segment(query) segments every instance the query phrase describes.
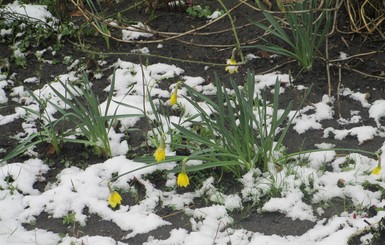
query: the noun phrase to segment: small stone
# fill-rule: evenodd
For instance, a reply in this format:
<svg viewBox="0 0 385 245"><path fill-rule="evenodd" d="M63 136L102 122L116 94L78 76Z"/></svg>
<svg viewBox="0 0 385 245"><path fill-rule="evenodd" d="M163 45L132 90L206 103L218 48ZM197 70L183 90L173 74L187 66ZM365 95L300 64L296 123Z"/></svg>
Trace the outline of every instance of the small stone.
<svg viewBox="0 0 385 245"><path fill-rule="evenodd" d="M337 183L337 186L341 188L345 186L345 182L347 182L343 179L339 179Z"/></svg>

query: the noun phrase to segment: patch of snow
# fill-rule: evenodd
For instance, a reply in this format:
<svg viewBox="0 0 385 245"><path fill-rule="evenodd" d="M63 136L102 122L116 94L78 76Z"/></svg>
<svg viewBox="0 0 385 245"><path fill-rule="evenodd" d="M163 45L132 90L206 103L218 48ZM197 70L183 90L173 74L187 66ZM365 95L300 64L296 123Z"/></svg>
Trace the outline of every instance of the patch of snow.
<svg viewBox="0 0 385 245"><path fill-rule="evenodd" d="M0 82L0 104L3 104L8 102L8 98L4 90L5 87L9 85L8 84L7 80L3 80L1 81Z"/></svg>
<svg viewBox="0 0 385 245"><path fill-rule="evenodd" d="M136 23L138 24L132 25L130 26L125 29L122 30L122 40L127 41L139 39L141 37L151 37L154 35L151 33L151 29L147 26L140 22Z"/></svg>
<svg viewBox="0 0 385 245"><path fill-rule="evenodd" d="M38 83L39 82L39 78L35 77L30 77L32 78L28 78L23 81L25 83Z"/></svg>
<svg viewBox="0 0 385 245"><path fill-rule="evenodd" d="M374 101L372 105L369 110L369 117L372 118L373 118L377 125L377 127L381 127L380 119L383 117L385 117L385 109L384 111L385 105L385 100L381 99L379 100Z"/></svg>
<svg viewBox="0 0 385 245"><path fill-rule="evenodd" d="M61 241L58 245L127 245L126 243L118 242L117 242L113 239L109 237L99 236L85 236L78 238L77 238L66 236Z"/></svg>
<svg viewBox="0 0 385 245"><path fill-rule="evenodd" d="M329 149L335 147L335 145L330 143L328 143L322 142L324 143L316 144L315 143L315 147L319 148L320 149Z"/></svg>
<svg viewBox="0 0 385 245"><path fill-rule="evenodd" d="M115 81L115 87L116 95L118 96L122 95L122 96L130 94L141 95L147 94L147 89L151 96L155 96L157 95L161 97L166 98L170 97L170 92L162 90L158 88L158 83L160 83L162 79L167 79L172 78L179 75L184 72L184 70L175 66L161 63L153 64L148 66L144 66L125 61L119 60L112 65L116 68L114 76L112 74L109 78L110 82L114 77ZM109 91L111 86L108 86L104 91ZM143 87L145 87L145 91L143 91Z"/></svg>
<svg viewBox="0 0 385 245"><path fill-rule="evenodd" d="M352 117L348 119L342 118L340 118L336 121L341 125L356 124L362 122L362 117L358 114L361 112L352 110L350 112L351 116Z"/></svg>
<svg viewBox="0 0 385 245"><path fill-rule="evenodd" d="M371 106L368 102L367 97L368 99L368 95L367 93L355 92L352 91L348 88L344 88L342 92L340 93L344 96L348 96L352 99L357 101L361 103L361 105L365 108L369 108Z"/></svg>
<svg viewBox="0 0 385 245"><path fill-rule="evenodd" d="M142 47L144 48L136 49L131 50L132 53L136 53L149 54L150 52L150 50L146 47Z"/></svg>
<svg viewBox="0 0 385 245"><path fill-rule="evenodd" d="M340 53L339 59L344 60L348 58L348 55L345 53L340 51L339 53Z"/></svg>
<svg viewBox="0 0 385 245"><path fill-rule="evenodd" d="M202 88L202 94L207 95L215 95L217 92L217 88L211 83L207 85L204 85Z"/></svg>
<svg viewBox="0 0 385 245"><path fill-rule="evenodd" d="M19 1L14 1L14 2L4 6L3 8L0 8L0 13L4 14L5 16L9 15L13 15L15 14L20 16L21 17L28 18L29 21L38 23L40 21L49 25L50 25L52 28L54 24L58 22L58 20L53 17L51 13L47 10L47 6L41 5L24 4L20 4ZM14 18L5 18L6 24L10 24L13 22ZM43 25L40 26L44 27Z"/></svg>
<svg viewBox="0 0 385 245"><path fill-rule="evenodd" d="M33 188L33 185L37 180L41 182L45 180L42 176L44 174L49 170L48 166L44 164L42 160L36 159L36 160L32 159L22 163L16 163L8 164L0 168L1 175L0 178L0 185L1 189L6 190L10 185L18 191L26 194L37 195L41 193L38 190ZM6 179L10 177L13 181L11 182L7 182Z"/></svg>
<svg viewBox="0 0 385 245"><path fill-rule="evenodd" d="M324 150L326 151L313 152L305 155L310 162L309 166L310 165L313 168L317 170L322 166L327 163L333 160L336 155L335 151L331 150Z"/></svg>
<svg viewBox="0 0 385 245"><path fill-rule="evenodd" d="M334 114L333 108L328 104L331 104L332 100L326 95L324 95L321 102L319 102L311 106L306 107L299 111L302 113L304 113L309 110L314 110L313 114L306 115L308 114L303 114L295 118L293 121L294 127L292 128L298 132L296 133L302 134L311 129L316 129L314 130L322 129L322 125L321 125L320 121L330 119L332 119Z"/></svg>
<svg viewBox="0 0 385 245"><path fill-rule="evenodd" d="M162 240L154 239L151 235L149 238L147 242L143 243L143 245L169 245L171 244L176 245L180 245L184 244L185 240L187 240L188 235L189 237L188 231L182 228L177 228L179 229L174 229L170 231L170 236L168 239Z"/></svg>
<svg viewBox="0 0 385 245"><path fill-rule="evenodd" d="M359 126L361 127L356 127L349 129L344 129L340 130L329 127L325 129L324 130L323 138L328 138L330 133L334 133L334 139L342 140L348 136L356 136L358 141L360 145L364 143L369 140L372 140L378 133L377 129L371 126Z"/></svg>
<svg viewBox="0 0 385 245"><path fill-rule="evenodd" d="M289 217L294 219L307 220L315 221L315 217L312 213L312 209L309 205L302 202L303 195L301 191L287 194L284 198L272 198L261 208L265 211L275 212L276 211L284 213Z"/></svg>
<svg viewBox="0 0 385 245"><path fill-rule="evenodd" d="M250 53L246 55L246 60L251 61L249 60L258 59L262 58L258 56L251 53Z"/></svg>
<svg viewBox="0 0 385 245"><path fill-rule="evenodd" d="M207 18L212 20L216 19L222 15L224 14L220 11L219 10L215 10L211 15L207 16Z"/></svg>
<svg viewBox="0 0 385 245"><path fill-rule="evenodd" d="M108 104L106 100L100 104L100 111L104 114L110 116L117 116L121 117L118 119L121 123L121 130L125 130L134 126L140 119L143 114L144 106L146 107L148 113L152 112L150 102L145 102L145 105L143 105L143 96L135 95L128 95L126 96L122 95L114 97L112 102L110 103L108 109L107 106ZM125 117L121 116L125 115Z"/></svg>
<svg viewBox="0 0 385 245"><path fill-rule="evenodd" d="M189 209L187 208L185 212L193 217L190 220L192 227L192 232L189 234L188 239L185 240L184 244L189 245L201 244L213 244L216 238L220 238L226 235L226 233L223 234L219 232L224 230L228 224L232 223L232 219L228 215L226 210L224 206L220 205L214 205L195 209Z"/></svg>
<svg viewBox="0 0 385 245"><path fill-rule="evenodd" d="M13 29L1 29L0 32L0 36L5 37L3 36L10 35L13 33Z"/></svg>
<svg viewBox="0 0 385 245"><path fill-rule="evenodd" d="M267 87L269 87L274 86L277 80L279 80L281 84L289 83L290 81L290 76L287 74L282 74L278 72L271 72L273 73L269 73L262 75L255 75L256 84L255 86L255 90L257 94L260 94L260 91Z"/></svg>
<svg viewBox="0 0 385 245"><path fill-rule="evenodd" d="M110 141L110 145L112 156L114 156L125 155L129 149L128 144L126 140L122 141L121 139L126 136L125 135L124 133L116 133L114 129L115 128L111 128L108 134L109 139Z"/></svg>

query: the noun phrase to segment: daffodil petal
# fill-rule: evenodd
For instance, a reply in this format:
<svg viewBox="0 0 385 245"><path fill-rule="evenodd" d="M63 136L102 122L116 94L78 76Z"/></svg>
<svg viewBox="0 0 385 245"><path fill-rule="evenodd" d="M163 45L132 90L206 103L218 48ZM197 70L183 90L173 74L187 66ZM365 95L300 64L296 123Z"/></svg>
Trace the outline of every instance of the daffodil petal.
<svg viewBox="0 0 385 245"><path fill-rule="evenodd" d="M182 172L178 174L177 181L178 186L182 187L186 187L190 184L188 174L187 176L186 172Z"/></svg>
<svg viewBox="0 0 385 245"><path fill-rule="evenodd" d="M115 191L111 193L108 199L108 202L111 207L114 208L119 204L120 206L122 199L121 195L117 192Z"/></svg>
<svg viewBox="0 0 385 245"><path fill-rule="evenodd" d="M175 92L174 91L171 95L170 101L170 105L172 106L176 104L177 102L177 93Z"/></svg>
<svg viewBox="0 0 385 245"><path fill-rule="evenodd" d="M162 161L166 159L165 150L164 148L160 147L158 147L155 152L154 155L156 161L158 162Z"/></svg>
<svg viewBox="0 0 385 245"><path fill-rule="evenodd" d="M227 64L229 65L225 67L225 71L231 73L229 74L238 73L238 66L234 65L238 63L233 59L229 59L226 61L226 65Z"/></svg>
<svg viewBox="0 0 385 245"><path fill-rule="evenodd" d="M378 166L372 170L372 174L375 175L379 175L381 171L381 167Z"/></svg>

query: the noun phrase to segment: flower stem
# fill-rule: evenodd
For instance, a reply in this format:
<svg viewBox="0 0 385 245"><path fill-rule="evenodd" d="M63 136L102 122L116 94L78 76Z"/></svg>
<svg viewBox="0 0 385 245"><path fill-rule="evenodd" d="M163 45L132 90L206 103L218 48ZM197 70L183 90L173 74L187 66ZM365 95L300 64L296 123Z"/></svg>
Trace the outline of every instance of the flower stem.
<svg viewBox="0 0 385 245"><path fill-rule="evenodd" d="M241 52L241 47L240 43L236 29L235 24L234 26L234 21L230 13L227 8L223 3L222 0L218 0L218 1L222 7L225 11L229 18L232 28L234 35L234 36L236 43L236 49L238 50L241 60L242 64L243 63L245 62L242 51ZM234 53L234 50L233 51Z"/></svg>

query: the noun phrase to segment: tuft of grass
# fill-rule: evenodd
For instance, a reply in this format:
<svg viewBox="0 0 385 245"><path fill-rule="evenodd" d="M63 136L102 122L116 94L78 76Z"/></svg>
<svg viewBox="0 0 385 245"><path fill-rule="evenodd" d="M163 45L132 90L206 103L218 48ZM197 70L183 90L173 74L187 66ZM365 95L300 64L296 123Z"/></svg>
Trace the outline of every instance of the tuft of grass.
<svg viewBox="0 0 385 245"><path fill-rule="evenodd" d="M113 121L126 117L142 117L144 114L127 114L117 115L118 106L112 115L108 115L109 108L112 102L122 104L113 100L113 95L115 86L115 76L113 76L109 92L107 97L106 108L104 112L100 110L99 99L91 88L92 84L88 79L87 74L83 73L78 83L65 83L61 81L57 81L64 89L64 94L49 83L49 86L55 96L61 99L66 104L64 108L49 100L38 98L34 93L30 91L30 95L39 105L39 111L24 107L28 112L40 118L42 130L31 135L25 139L14 149L4 157L1 161L1 164L23 153L32 147L41 143L46 142L50 144L53 148L53 152L59 154L62 145L67 142L82 144L93 147L97 155L108 158L112 156L112 153L110 145L109 132L114 125ZM57 111L59 115L59 119L52 119L45 111L47 103L54 107ZM61 128L65 122L68 128L64 133Z"/></svg>
<svg viewBox="0 0 385 245"><path fill-rule="evenodd" d="M230 79L231 86L234 92L232 96L222 89L224 87L222 81L215 75L215 84L217 88L216 102L184 84L191 98L185 97L200 114L191 117L188 122L192 124L197 124L196 119L198 117L202 118L199 126L212 134L211 138L177 124L173 124L176 129L180 131L181 136L186 142L190 142L189 146L192 153L188 158L202 160L203 164L186 168L187 171L196 171L208 168L217 167L221 167L231 171L237 176L239 176L246 171L257 168L264 172L268 170L269 164L274 162L276 156L283 148L283 141L292 121L296 117L296 112L284 126L292 107L291 103L283 110L278 109L280 84L279 80L276 81L274 92L273 102L270 104L267 100L266 96L260 96L255 94L255 83L254 73L248 72L245 84L245 88L240 89L234 80ZM208 113L201 105L198 101L203 101L210 108Z"/></svg>
<svg viewBox="0 0 385 245"><path fill-rule="evenodd" d="M272 36L285 43L289 47L285 48L280 45L274 44L263 38L261 39L266 43L249 46L245 46L242 48L256 48L279 55L290 57L296 60L303 69L308 70L312 69L314 60L321 45L324 41L332 25L332 20L329 9L326 9L331 5L331 0L326 0L324 6L325 9L316 9L318 1L316 0L309 0L307 1L294 1L282 7L284 21L270 12L263 10L263 14L266 18L269 25L267 25L254 21L250 21L256 26ZM262 3L258 0L257 3L259 7L263 9Z"/></svg>

